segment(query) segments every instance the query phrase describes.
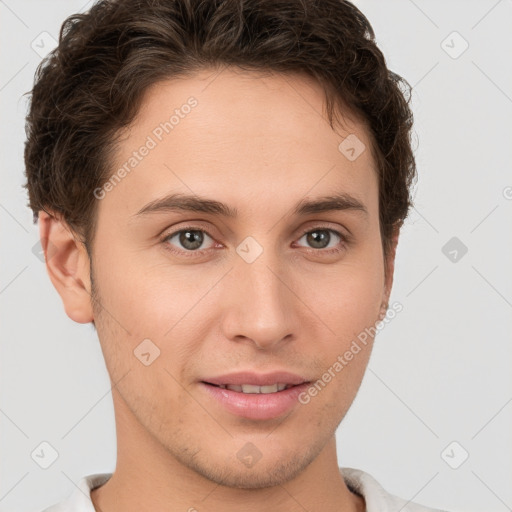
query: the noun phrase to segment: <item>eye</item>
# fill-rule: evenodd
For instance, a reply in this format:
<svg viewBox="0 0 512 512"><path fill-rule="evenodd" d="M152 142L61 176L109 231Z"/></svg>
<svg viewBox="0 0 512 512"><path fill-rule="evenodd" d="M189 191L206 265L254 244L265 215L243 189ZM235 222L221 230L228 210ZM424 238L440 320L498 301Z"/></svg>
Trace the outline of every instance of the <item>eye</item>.
<svg viewBox="0 0 512 512"><path fill-rule="evenodd" d="M312 230L310 230L304 233L299 240L305 238L307 243L314 249L324 250L324 252L337 252L343 249L345 238L338 232L332 229L321 227L319 227ZM335 242L332 246L331 242ZM341 247L339 246L341 241ZM334 234L334 237L331 235Z"/></svg>
<svg viewBox="0 0 512 512"><path fill-rule="evenodd" d="M209 238L212 242L216 241L203 229L196 226L188 226L172 233L168 234L161 240L167 250L180 255L194 257L213 248L213 244L209 247L203 247L203 245ZM326 227L318 227L304 232L299 239L299 241L305 238L311 252L325 254L337 253L343 250L348 239L337 231Z"/></svg>
<svg viewBox="0 0 512 512"><path fill-rule="evenodd" d="M176 252L200 252L199 250L203 244L206 237L213 241L212 237L204 230L192 227L185 228L165 236L162 242L167 246L169 250ZM176 243L179 244L177 249L168 246L172 244L173 239L176 239ZM200 250L206 250L205 248Z"/></svg>

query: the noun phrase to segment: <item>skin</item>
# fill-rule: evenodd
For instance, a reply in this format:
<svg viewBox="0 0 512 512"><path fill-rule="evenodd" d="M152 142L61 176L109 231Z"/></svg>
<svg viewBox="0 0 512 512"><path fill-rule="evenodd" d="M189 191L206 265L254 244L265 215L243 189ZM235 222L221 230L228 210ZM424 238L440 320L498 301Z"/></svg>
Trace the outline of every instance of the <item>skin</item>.
<svg viewBox="0 0 512 512"><path fill-rule="evenodd" d="M54 253L47 261L48 272L72 321L95 323L112 384L118 446L117 467L111 479L91 494L95 509L107 512L148 510L169 511L364 511L364 499L349 491L338 470L335 431L354 400L371 354L371 342L306 405L298 404L286 415L270 420L251 420L230 414L206 394L199 383L209 377L246 369L264 373L282 368L315 382L348 348L357 335L383 317L392 285L396 242L387 263L383 259L378 212L378 182L368 134L363 123L345 115L343 125L332 131L323 113L324 94L318 83L304 76L264 75L228 68L217 75L207 69L188 78L157 83L146 92L139 114L119 143L112 172L123 164L168 114L194 96L199 104L118 184L98 202L98 221L92 253L93 291L88 254L62 220L40 213L41 238L50 240ZM236 219L207 213L171 211L136 216L141 207L168 194L178 192L216 199L239 211ZM363 203L368 215L351 209L298 216L291 214L297 201L331 195L334 191L348 193ZM162 241L162 237L186 228L189 223L205 231L203 242L192 258L178 236ZM355 161L348 160L337 147L350 132L357 135L367 148ZM147 337L160 349L160 355L147 367L132 352ZM264 250L254 262L248 264L235 250L250 235ZM317 228L351 235L346 244L332 232L328 247L315 246L306 234ZM251 468L241 463L236 454L250 441L262 455ZM325 251L338 246L341 252L329 254Z"/></svg>

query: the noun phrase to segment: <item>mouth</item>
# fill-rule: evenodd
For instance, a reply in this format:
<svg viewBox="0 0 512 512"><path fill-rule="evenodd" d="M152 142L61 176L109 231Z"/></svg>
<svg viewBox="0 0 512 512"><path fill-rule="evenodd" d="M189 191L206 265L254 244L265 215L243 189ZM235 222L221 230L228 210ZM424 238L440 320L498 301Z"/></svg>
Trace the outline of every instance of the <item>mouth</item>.
<svg viewBox="0 0 512 512"><path fill-rule="evenodd" d="M299 396L306 391L310 383L297 378L295 384L283 382L268 383L264 385L246 384L223 384L221 380L216 383L205 381L200 381L201 388L213 405L232 415L252 420L270 420L280 417L298 407L300 402Z"/></svg>
<svg viewBox="0 0 512 512"><path fill-rule="evenodd" d="M299 386L304 384L308 384L308 382L304 382L301 384L297 384L277 383L269 385L260 386L252 384L215 384L204 381L201 381L205 384L219 388L245 394L269 394L278 393L294 387Z"/></svg>

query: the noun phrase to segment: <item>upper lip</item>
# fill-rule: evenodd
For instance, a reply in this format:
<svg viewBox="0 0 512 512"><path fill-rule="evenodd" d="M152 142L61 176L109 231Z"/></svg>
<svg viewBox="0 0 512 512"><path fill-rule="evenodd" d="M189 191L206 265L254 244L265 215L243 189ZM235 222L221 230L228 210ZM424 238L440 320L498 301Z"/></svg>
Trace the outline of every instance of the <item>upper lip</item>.
<svg viewBox="0 0 512 512"><path fill-rule="evenodd" d="M216 385L237 385L248 384L260 386L265 386L280 383L291 385L298 385L309 381L301 376L285 371L276 371L271 373L261 374L250 372L241 372L228 374L204 379L203 382Z"/></svg>

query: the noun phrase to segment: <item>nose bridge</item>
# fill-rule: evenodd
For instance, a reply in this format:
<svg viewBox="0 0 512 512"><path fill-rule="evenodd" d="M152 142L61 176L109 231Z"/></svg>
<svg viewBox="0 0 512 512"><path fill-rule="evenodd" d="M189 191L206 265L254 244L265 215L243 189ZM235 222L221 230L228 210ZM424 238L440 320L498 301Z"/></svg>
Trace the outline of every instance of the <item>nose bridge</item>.
<svg viewBox="0 0 512 512"><path fill-rule="evenodd" d="M228 292L233 296L226 302L230 304L227 314L226 335L233 339L242 337L250 339L261 348L268 348L280 343L282 339L293 333L293 295L287 287L284 267L279 260L279 256L269 245L264 247L254 239L247 238L237 248L237 255L234 261L234 269L231 273L231 285Z"/></svg>

